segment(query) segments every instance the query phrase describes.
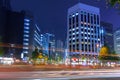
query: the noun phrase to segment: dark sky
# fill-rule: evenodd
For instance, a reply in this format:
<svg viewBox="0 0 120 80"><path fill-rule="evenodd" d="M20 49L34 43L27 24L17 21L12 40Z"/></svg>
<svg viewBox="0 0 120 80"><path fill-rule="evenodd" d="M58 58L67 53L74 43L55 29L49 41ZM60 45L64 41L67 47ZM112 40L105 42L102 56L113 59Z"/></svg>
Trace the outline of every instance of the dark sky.
<svg viewBox="0 0 120 80"><path fill-rule="evenodd" d="M43 33L46 33L47 32L55 34L56 38L61 40L65 40L66 36L67 23L66 18L67 20L67 12L68 8L76 4L80 1L80 2L94 6L99 7L101 12L101 20L104 21L112 23L114 26L115 29L116 27L120 26L120 15L118 14L118 10L111 8L106 8L105 0L11 0L12 2L11 1L12 8L14 11L27 10L31 11L34 15L36 21L39 25L40 28Z"/></svg>

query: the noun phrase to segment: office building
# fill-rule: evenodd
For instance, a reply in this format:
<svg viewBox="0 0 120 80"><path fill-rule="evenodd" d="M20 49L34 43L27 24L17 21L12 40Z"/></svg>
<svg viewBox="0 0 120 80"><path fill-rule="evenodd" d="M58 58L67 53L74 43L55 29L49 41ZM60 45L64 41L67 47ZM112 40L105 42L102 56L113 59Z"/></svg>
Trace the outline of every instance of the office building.
<svg viewBox="0 0 120 80"><path fill-rule="evenodd" d="M34 49L36 46L39 50L40 49L42 45L41 42L41 34L39 26L36 24L35 23L34 32L33 45Z"/></svg>
<svg viewBox="0 0 120 80"><path fill-rule="evenodd" d="M64 54L65 56L64 52L64 48L63 43L61 40L57 40L56 43L56 49L55 47L56 52L55 56L56 58L60 58L62 61L64 58Z"/></svg>
<svg viewBox="0 0 120 80"><path fill-rule="evenodd" d="M117 54L120 54L120 29L117 29L114 33L114 49Z"/></svg>
<svg viewBox="0 0 120 80"><path fill-rule="evenodd" d="M6 25L7 15L8 10L10 10L11 9L10 0L0 0L0 33L1 41L3 41L4 34L4 30Z"/></svg>
<svg viewBox="0 0 120 80"><path fill-rule="evenodd" d="M34 30L33 26L34 28L33 23L33 16L31 16L31 14L26 13L28 12L22 11L20 12L8 11L7 14L6 18L7 17L5 24L4 32L3 43L7 44L6 45L5 49L4 47L5 52L5 56L9 56L13 55L11 56L18 58L22 58L26 55L27 56L29 56L32 51L32 48L31 47L33 43L32 44L33 40L33 28Z"/></svg>
<svg viewBox="0 0 120 80"><path fill-rule="evenodd" d="M83 57L88 57L88 58L91 57L91 59L95 59L93 57L97 58L98 55L100 50L101 45L101 41L100 26L100 12L99 8L84 4L80 3L79 3L74 6L68 9L67 22L67 49L68 47L70 57L76 57L81 59ZM88 60L87 58L85 59Z"/></svg>
<svg viewBox="0 0 120 80"><path fill-rule="evenodd" d="M54 34L46 33L45 34L41 34L41 42L44 54L45 54L49 57L47 58L54 59L55 59L55 35Z"/></svg>
<svg viewBox="0 0 120 80"><path fill-rule="evenodd" d="M104 41L103 39L104 43L104 47L105 46L109 47L110 52L113 52L114 51L114 47L113 34L113 25L109 23L101 21L101 26L103 29L103 35Z"/></svg>

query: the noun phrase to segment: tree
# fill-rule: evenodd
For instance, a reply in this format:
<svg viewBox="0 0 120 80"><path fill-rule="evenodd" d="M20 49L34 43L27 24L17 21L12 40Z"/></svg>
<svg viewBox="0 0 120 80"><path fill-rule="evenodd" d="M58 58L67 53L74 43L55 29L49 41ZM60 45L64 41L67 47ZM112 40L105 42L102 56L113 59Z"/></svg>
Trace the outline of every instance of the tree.
<svg viewBox="0 0 120 80"><path fill-rule="evenodd" d="M4 52L4 50L2 46L0 46L0 51L0 56L3 56ZM0 45L2 44L2 37L0 37Z"/></svg>
<svg viewBox="0 0 120 80"><path fill-rule="evenodd" d="M119 61L120 59L115 52L114 50L114 52L110 52L108 47L104 46L103 46L100 51L99 58L99 60L103 61L101 62L108 61L112 61L110 62Z"/></svg>
<svg viewBox="0 0 120 80"><path fill-rule="evenodd" d="M98 55L103 56L107 56L108 54L108 48L104 46L103 46L100 51L100 54Z"/></svg>
<svg viewBox="0 0 120 80"><path fill-rule="evenodd" d="M37 59L39 55L38 48L36 46L35 49L32 53L32 59Z"/></svg>
<svg viewBox="0 0 120 80"><path fill-rule="evenodd" d="M116 4L120 4L120 0L107 0L111 6L114 6Z"/></svg>

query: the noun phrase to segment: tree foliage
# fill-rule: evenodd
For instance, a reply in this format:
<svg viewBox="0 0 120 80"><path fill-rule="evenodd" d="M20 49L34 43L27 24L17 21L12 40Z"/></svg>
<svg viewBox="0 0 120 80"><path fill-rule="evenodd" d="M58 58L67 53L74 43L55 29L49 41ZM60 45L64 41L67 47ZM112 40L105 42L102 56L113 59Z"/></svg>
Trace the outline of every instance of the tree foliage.
<svg viewBox="0 0 120 80"><path fill-rule="evenodd" d="M0 46L0 56L3 56L4 52L4 50L2 46ZM2 44L2 37L0 37L0 44Z"/></svg>
<svg viewBox="0 0 120 80"><path fill-rule="evenodd" d="M120 4L120 0L108 0L111 6L113 6L118 3L119 4Z"/></svg>
<svg viewBox="0 0 120 80"><path fill-rule="evenodd" d="M100 54L98 55L103 56L107 56L108 54L108 48L104 46L103 46L100 51Z"/></svg>
<svg viewBox="0 0 120 80"><path fill-rule="evenodd" d="M36 46L35 49L32 53L32 59L37 59L37 58L39 55L38 48Z"/></svg>
<svg viewBox="0 0 120 80"><path fill-rule="evenodd" d="M117 57L117 53L116 55L115 50L114 52L110 52L108 47L104 46L103 46L100 51L99 58L101 60L106 60L115 61L119 61L120 59L118 55Z"/></svg>

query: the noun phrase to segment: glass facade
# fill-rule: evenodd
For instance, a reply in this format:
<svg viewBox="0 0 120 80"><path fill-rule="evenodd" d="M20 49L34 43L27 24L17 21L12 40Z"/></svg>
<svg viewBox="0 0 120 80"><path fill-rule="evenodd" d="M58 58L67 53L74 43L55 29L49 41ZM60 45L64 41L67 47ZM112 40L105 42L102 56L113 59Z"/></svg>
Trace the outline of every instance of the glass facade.
<svg viewBox="0 0 120 80"><path fill-rule="evenodd" d="M75 12L75 9L72 9L73 7L69 9L68 14L68 31L67 36L68 44L67 44L69 52L75 54L91 54L98 55L101 45L101 41L100 26L100 16L99 11L94 12L87 9L82 9L81 7L77 7L78 9L77 8Z"/></svg>
<svg viewBox="0 0 120 80"><path fill-rule="evenodd" d="M28 52L29 46L29 38L30 26L30 20L28 19L24 19L24 29L23 42L23 53L24 53L28 54L29 50Z"/></svg>

